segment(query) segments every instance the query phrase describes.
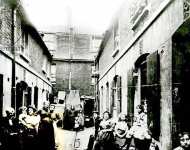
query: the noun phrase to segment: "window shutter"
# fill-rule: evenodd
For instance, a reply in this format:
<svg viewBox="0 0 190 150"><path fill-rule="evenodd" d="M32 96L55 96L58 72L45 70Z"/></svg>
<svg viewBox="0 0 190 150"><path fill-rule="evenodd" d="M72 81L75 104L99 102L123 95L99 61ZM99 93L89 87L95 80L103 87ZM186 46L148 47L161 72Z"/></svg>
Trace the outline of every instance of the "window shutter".
<svg viewBox="0 0 190 150"><path fill-rule="evenodd" d="M133 78L133 69L130 69L127 74L127 84L128 88L127 103L127 110L128 114L131 119L130 121L132 125L132 123L134 114L134 102L135 88Z"/></svg>
<svg viewBox="0 0 190 150"><path fill-rule="evenodd" d="M115 85L115 81L113 80L111 84L111 91L110 104L110 110L111 114L113 114L114 100L114 91Z"/></svg>
<svg viewBox="0 0 190 150"><path fill-rule="evenodd" d="M122 90L122 85L121 80L121 76L118 76L117 79L117 107L118 115L121 111L121 106L122 92L121 94Z"/></svg>
<svg viewBox="0 0 190 150"><path fill-rule="evenodd" d="M157 51L147 56L147 85L149 85L147 89L148 90L147 101L148 120L148 124L153 133L155 138L157 138L159 137L160 129L160 87L159 83L160 73L159 56Z"/></svg>
<svg viewBox="0 0 190 150"><path fill-rule="evenodd" d="M160 71L159 66L158 53L157 51L147 56L147 84L158 84L159 82L159 69Z"/></svg>
<svg viewBox="0 0 190 150"><path fill-rule="evenodd" d="M37 109L38 107L38 87L36 85L34 88L34 104Z"/></svg>

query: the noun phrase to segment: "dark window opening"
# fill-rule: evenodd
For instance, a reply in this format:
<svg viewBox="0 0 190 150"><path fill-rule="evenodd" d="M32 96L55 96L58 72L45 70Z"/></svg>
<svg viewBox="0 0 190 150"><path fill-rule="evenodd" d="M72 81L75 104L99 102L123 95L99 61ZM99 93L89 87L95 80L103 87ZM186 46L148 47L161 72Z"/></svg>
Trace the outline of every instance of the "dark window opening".
<svg viewBox="0 0 190 150"><path fill-rule="evenodd" d="M36 85L34 88L34 104L37 109L38 106L38 87Z"/></svg>
<svg viewBox="0 0 190 150"><path fill-rule="evenodd" d="M4 75L0 74L0 117L2 117L3 103L3 76Z"/></svg>

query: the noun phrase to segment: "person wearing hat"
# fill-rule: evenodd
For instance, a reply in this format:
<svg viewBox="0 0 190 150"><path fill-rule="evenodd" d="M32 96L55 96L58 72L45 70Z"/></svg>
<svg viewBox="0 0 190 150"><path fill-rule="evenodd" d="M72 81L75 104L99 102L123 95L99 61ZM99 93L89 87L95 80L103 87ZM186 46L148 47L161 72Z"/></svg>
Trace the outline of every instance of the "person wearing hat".
<svg viewBox="0 0 190 150"><path fill-rule="evenodd" d="M0 141L1 139L0 143L1 143L0 149L4 149L8 150L17 149L19 150L20 149L19 138L19 122L17 118L15 116L15 111L12 107L8 107L6 110L6 117L1 118L0 123Z"/></svg>
<svg viewBox="0 0 190 150"><path fill-rule="evenodd" d="M93 111L93 119L95 130L95 139L97 137L98 133L99 127L101 120L98 114L98 111Z"/></svg>
<svg viewBox="0 0 190 150"><path fill-rule="evenodd" d="M94 135L90 135L88 143L87 150L92 150L93 149L93 145L96 138L98 134L99 129L99 125L101 121L101 120L98 114L98 111L93 111L93 122L95 129Z"/></svg>
<svg viewBox="0 0 190 150"><path fill-rule="evenodd" d="M36 108L30 105L31 106L28 106L27 112L27 116L25 120L28 128L32 129L36 129L37 130L40 120L40 116L35 114L36 110Z"/></svg>
<svg viewBox="0 0 190 150"><path fill-rule="evenodd" d="M54 125L53 124L53 118L51 118L51 114L47 112L42 112L41 114L41 118L38 129L38 140L37 145L38 143L38 149L51 150L55 150L55 148L59 148L55 146L59 146L60 145L56 145L57 143L55 145L55 129L56 129Z"/></svg>
<svg viewBox="0 0 190 150"><path fill-rule="evenodd" d="M26 132L26 136L24 140L24 149L29 150L34 150L36 148L37 134L37 130L39 125L40 119L39 115L37 115L35 114L36 110L33 106L29 105L31 106L28 106L27 111L27 115L25 119L25 125L27 129Z"/></svg>

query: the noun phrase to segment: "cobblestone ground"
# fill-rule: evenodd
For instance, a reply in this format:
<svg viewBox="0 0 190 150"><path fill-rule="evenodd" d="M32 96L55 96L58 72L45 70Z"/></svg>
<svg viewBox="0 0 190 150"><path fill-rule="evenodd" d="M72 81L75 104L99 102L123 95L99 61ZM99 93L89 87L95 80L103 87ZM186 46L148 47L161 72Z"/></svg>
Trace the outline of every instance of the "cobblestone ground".
<svg viewBox="0 0 190 150"><path fill-rule="evenodd" d="M87 147L90 135L94 133L94 129L92 128L85 128L85 130L83 131L79 131L77 134L75 145L75 149L79 150L83 150L87 149ZM79 145L77 142L79 138ZM78 144L79 146L77 149Z"/></svg>
<svg viewBox="0 0 190 150"><path fill-rule="evenodd" d="M58 128L56 132L57 138L56 136L56 140L59 146L58 145L58 150L83 150L87 149L87 148L89 137L92 133L93 135L93 130L95 129L91 128L86 128L82 131L80 131L76 133L75 131L71 131L65 130Z"/></svg>

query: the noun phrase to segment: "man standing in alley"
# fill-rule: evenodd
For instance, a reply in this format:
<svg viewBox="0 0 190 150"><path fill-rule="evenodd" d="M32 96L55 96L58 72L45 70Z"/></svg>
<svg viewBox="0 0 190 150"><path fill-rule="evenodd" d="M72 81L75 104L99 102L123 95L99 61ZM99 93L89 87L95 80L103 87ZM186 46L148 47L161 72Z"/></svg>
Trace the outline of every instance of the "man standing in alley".
<svg viewBox="0 0 190 150"><path fill-rule="evenodd" d="M88 145L87 147L89 148L86 150L92 150L94 142L98 134L99 126L99 125L101 121L101 120L98 114L98 111L93 111L93 122L95 130L94 135L90 135Z"/></svg>
<svg viewBox="0 0 190 150"><path fill-rule="evenodd" d="M98 111L93 111L93 118L95 130L95 139L98 133L99 125L101 121L101 120L98 114Z"/></svg>

